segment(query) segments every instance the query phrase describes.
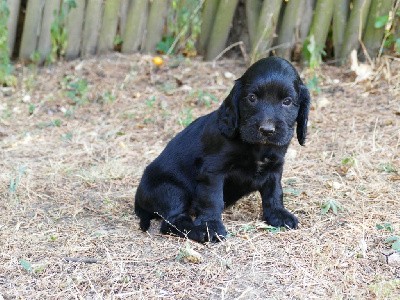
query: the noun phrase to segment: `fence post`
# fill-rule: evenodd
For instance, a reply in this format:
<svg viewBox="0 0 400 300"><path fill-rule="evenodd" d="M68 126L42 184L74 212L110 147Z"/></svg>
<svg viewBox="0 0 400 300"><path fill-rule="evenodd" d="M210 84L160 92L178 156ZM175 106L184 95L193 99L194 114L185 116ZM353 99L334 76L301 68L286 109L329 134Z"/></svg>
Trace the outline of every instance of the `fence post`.
<svg viewBox="0 0 400 300"><path fill-rule="evenodd" d="M251 61L254 62L260 58L268 55L269 51L273 41L273 36L275 32L277 25L281 7L283 2L280 0L270 0L263 2L262 7L258 21L255 37L252 47Z"/></svg>
<svg viewBox="0 0 400 300"><path fill-rule="evenodd" d="M7 25L8 31L8 46L10 58L12 56L14 48L15 43L18 20L20 8L20 0L7 0L7 5L9 9L10 13L8 19Z"/></svg>
<svg viewBox="0 0 400 300"><path fill-rule="evenodd" d="M36 51L41 28L42 14L45 4L46 0L31 0L27 2L26 15L24 24L22 37L20 49L19 54L20 59L25 61L30 60L32 54Z"/></svg>
<svg viewBox="0 0 400 300"><path fill-rule="evenodd" d="M88 1L86 9L84 23L82 44L81 55L82 57L86 57L95 54L97 48L98 42L99 32L101 25L102 9L103 5L102 1L98 0L94 1Z"/></svg>
<svg viewBox="0 0 400 300"><path fill-rule="evenodd" d="M215 16L215 20L209 40L206 53L205 59L210 60L214 59L218 54L224 50L228 38L233 17L237 6L238 0L221 0L219 4L218 9Z"/></svg>
<svg viewBox="0 0 400 300"><path fill-rule="evenodd" d="M123 36L122 53L130 53L137 52L143 40L147 18L148 12L148 0L137 0L130 4L125 27L125 31L123 31Z"/></svg>
<svg viewBox="0 0 400 300"><path fill-rule="evenodd" d="M370 57L374 57L377 56L379 50L385 33L385 25L380 28L375 28L375 22L378 17L387 16L389 15L389 12L392 8L394 1L392 0L386 0L384 1L372 1L367 21L366 29L363 40L365 46L367 50Z"/></svg>
<svg viewBox="0 0 400 300"><path fill-rule="evenodd" d="M55 14L58 14L60 7L60 0L51 0L46 2L44 9L42 22L41 31L38 44L38 51L40 55L40 64L48 57L51 52L52 45L51 40L51 27L53 22L55 18Z"/></svg>
<svg viewBox="0 0 400 300"><path fill-rule="evenodd" d="M144 43L143 48L143 52L154 52L156 47L157 43L161 41L162 35L165 19L167 12L169 1L165 0L153 0L151 4L150 9L146 30L147 32Z"/></svg>
<svg viewBox="0 0 400 300"><path fill-rule="evenodd" d="M68 60L77 58L79 56L81 47L81 40L83 28L83 23L85 8L85 0L75 0L77 5L76 8L72 8L69 13L67 17L67 45L65 53L65 56Z"/></svg>
<svg viewBox="0 0 400 300"><path fill-rule="evenodd" d="M103 18L100 34L99 42L98 46L97 53L104 53L113 50L114 46L114 41L116 34L118 24L118 20L120 8L120 0L106 0L104 9Z"/></svg>
<svg viewBox="0 0 400 300"><path fill-rule="evenodd" d="M218 7L220 0L205 0L203 7L202 16L201 30L199 39L198 50L199 53L204 54L206 49L207 49L209 38L211 34L213 28L214 20L215 22L215 17Z"/></svg>
<svg viewBox="0 0 400 300"><path fill-rule="evenodd" d="M358 50L359 46L359 42L365 29L366 22L371 0L355 0L353 4L353 8L346 26L346 29L343 44L341 51L340 59L342 64L346 60L347 60L350 54L353 49Z"/></svg>
<svg viewBox="0 0 400 300"><path fill-rule="evenodd" d="M291 51L295 42L295 32L298 19L300 10L301 11L300 7L305 5L305 0L297 0L293 1L290 1L287 5L285 9L281 25L278 36L277 45L281 48L277 48L276 52L278 56L284 57L286 59L290 60L291 55Z"/></svg>

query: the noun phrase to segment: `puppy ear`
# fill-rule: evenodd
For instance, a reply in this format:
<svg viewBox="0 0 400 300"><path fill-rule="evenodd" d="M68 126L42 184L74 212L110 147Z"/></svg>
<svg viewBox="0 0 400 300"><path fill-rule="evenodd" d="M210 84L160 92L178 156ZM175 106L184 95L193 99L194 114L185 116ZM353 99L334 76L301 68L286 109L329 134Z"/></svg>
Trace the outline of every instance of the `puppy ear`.
<svg viewBox="0 0 400 300"><path fill-rule="evenodd" d="M310 106L311 98L310 99L310 94L306 86L302 84L300 86L299 96L300 106L298 114L296 121L297 121L297 127L296 129L297 137L299 144L303 146L304 145L307 133L307 125Z"/></svg>
<svg viewBox="0 0 400 300"><path fill-rule="evenodd" d="M235 83L235 84L227 98L223 102L218 111L218 120L217 118L218 127L222 134L229 138L233 138L237 133L239 118L239 108L238 110L240 92L241 88L239 79Z"/></svg>

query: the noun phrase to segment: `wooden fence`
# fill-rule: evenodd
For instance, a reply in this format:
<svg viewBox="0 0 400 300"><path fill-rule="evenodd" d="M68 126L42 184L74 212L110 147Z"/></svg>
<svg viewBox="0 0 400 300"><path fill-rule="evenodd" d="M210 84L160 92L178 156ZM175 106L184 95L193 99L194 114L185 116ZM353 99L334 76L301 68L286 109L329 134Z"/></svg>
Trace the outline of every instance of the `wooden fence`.
<svg viewBox="0 0 400 300"><path fill-rule="evenodd" d="M266 1L256 0L197 0L197 8L202 20L201 31L196 38L196 50L208 60L215 59L228 45L238 42L253 60L267 55L272 51L279 55L290 59L294 53L306 43L312 45L306 49L323 53L323 47L332 49L332 55L339 61L346 59L352 49L358 49L363 46L370 57L376 57L381 49L382 41L388 38L391 29L397 21L394 12L398 11L399 0L270 0ZM111 51L120 51L124 53L145 52L155 52L157 45L168 32L167 18L176 7L178 2L185 3L185 0L15 0L0 0L7 2L9 11L7 24L9 55L24 61L35 61L39 63L60 58L71 59L99 54ZM196 11L192 10L186 17L188 24L192 21ZM177 39L182 38L182 32L178 32L173 38ZM377 24L377 20L382 20L383 24ZM240 31L235 37L233 31ZM186 31L183 35L191 34Z"/></svg>

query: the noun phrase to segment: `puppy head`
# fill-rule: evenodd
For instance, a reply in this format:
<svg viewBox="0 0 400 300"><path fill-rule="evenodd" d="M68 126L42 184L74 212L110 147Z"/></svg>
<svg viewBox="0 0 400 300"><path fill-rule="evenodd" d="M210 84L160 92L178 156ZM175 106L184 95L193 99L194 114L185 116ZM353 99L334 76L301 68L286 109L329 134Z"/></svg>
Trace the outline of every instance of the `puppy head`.
<svg viewBox="0 0 400 300"><path fill-rule="evenodd" d="M304 146L307 128L307 124L310 102L310 96L308 90L302 82L297 72L291 64L285 60L277 57L263 58L251 66L235 83L234 87L219 109L218 116L218 125L221 132L231 138L238 134L244 142L255 144L266 144L278 146L288 145L293 136L294 126L297 121L297 137L300 144Z"/></svg>

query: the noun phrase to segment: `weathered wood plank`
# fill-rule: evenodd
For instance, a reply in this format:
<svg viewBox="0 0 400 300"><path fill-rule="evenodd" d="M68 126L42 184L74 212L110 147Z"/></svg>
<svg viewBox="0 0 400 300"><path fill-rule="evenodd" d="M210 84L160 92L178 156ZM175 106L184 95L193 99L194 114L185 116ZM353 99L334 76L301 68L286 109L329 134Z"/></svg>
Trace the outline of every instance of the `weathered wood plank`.
<svg viewBox="0 0 400 300"><path fill-rule="evenodd" d="M150 53L155 52L156 44L161 41L166 16L169 3L169 1L165 0L153 0L151 3L149 15L147 22L147 31L146 35L142 49L142 52Z"/></svg>
<svg viewBox="0 0 400 300"><path fill-rule="evenodd" d="M137 0L130 4L126 22L125 31L123 31L123 38L122 53L133 53L138 51L143 39L145 32L145 28L147 20L149 1L147 0Z"/></svg>
<svg viewBox="0 0 400 300"><path fill-rule="evenodd" d="M86 0L76 0L77 7L71 9L67 18L67 36L68 34L66 51L65 55L66 59L73 59L78 57L80 53L84 18L86 6Z"/></svg>
<svg viewBox="0 0 400 300"><path fill-rule="evenodd" d="M51 39L51 28L52 24L55 19L55 14L59 15L58 14L60 7L60 0L54 0L50 1L46 1L43 14L41 30L37 49L40 55L40 64L50 55L52 46Z"/></svg>
<svg viewBox="0 0 400 300"><path fill-rule="evenodd" d="M7 24L8 34L8 45L10 57L12 55L15 43L17 27L19 14L20 6L20 0L7 0L7 5L9 9L10 12Z"/></svg>
<svg viewBox="0 0 400 300"><path fill-rule="evenodd" d="M24 24L19 56L21 60L26 61L30 60L31 55L36 51L41 28L42 15L46 0L31 0L27 2L26 15Z"/></svg>
<svg viewBox="0 0 400 300"><path fill-rule="evenodd" d="M113 50L114 46L114 40L116 35L119 18L120 7L121 1L119 0L106 0L104 10L101 27L98 47L97 52L99 54L108 52Z"/></svg>
<svg viewBox="0 0 400 300"><path fill-rule="evenodd" d="M81 56L86 57L95 54L97 48L100 28L101 28L102 15L103 5L103 0L95 0L97 1L91 0L93 1L88 1L86 10L85 15L85 19L83 33L82 45Z"/></svg>

